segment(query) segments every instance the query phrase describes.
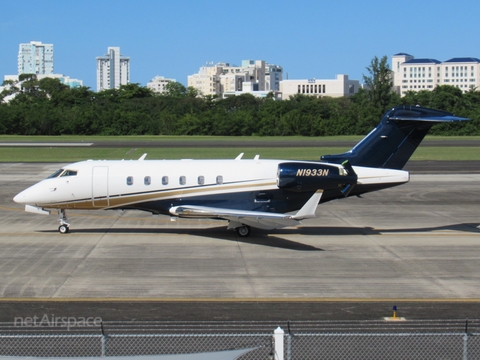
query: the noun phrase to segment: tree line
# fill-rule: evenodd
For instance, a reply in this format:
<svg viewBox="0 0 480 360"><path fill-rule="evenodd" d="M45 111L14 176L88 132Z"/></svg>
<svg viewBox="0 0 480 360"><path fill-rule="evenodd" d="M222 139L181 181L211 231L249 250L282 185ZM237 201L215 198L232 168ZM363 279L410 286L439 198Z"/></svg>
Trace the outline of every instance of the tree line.
<svg viewBox="0 0 480 360"><path fill-rule="evenodd" d="M0 134L27 135L181 135L282 136L298 135L307 136L360 135L368 133L377 123L386 110L397 105L420 105L450 112L458 116L468 117L473 120L452 126L448 124L435 126L431 131L438 135L480 135L480 92L475 89L465 93L453 86L440 86L431 91L410 92L402 98L394 92L386 56L380 59L375 57L368 68L369 76L364 76L365 87L352 96L339 98L319 97L297 94L286 100L275 100L273 94L261 99L249 94L220 99L210 96L202 96L193 88L187 88L179 83L169 83L165 94L156 94L149 89L138 84L123 85L118 89L95 92L86 87L69 88L57 79L45 78L38 80L35 75L27 74L21 75L21 88L16 87L13 82L4 81L5 90L0 95L0 100L15 95L9 102L0 102Z"/></svg>

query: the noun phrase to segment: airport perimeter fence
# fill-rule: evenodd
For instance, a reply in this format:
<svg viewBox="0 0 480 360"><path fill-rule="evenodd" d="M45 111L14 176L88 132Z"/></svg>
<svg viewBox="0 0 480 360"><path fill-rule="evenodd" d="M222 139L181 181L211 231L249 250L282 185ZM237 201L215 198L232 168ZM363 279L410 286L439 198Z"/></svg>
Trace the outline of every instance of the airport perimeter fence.
<svg viewBox="0 0 480 360"><path fill-rule="evenodd" d="M271 322L254 323L248 322L225 323L221 322L197 323L105 323L100 327L84 329L78 328L63 329L46 327L38 328L19 328L6 323L0 324L0 356L51 357L102 357L180 354L195 354L244 349L253 349L237 359L276 359L280 360L311 359L480 359L480 336L479 321L402 322L393 324L379 321L371 322L312 322L297 323L291 322L282 324Z"/></svg>

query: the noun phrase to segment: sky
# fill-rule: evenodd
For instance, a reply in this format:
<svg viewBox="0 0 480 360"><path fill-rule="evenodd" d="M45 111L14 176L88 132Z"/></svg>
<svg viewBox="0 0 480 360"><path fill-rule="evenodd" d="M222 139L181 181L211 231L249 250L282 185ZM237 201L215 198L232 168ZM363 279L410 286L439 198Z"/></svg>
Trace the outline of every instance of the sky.
<svg viewBox="0 0 480 360"><path fill-rule="evenodd" d="M410 54L417 58L432 58L443 61L456 57L480 57L478 18L480 11L480 1L474 0L405 0L401 1L353 0L161 0L35 0L9 1L4 0L1 7L0 26L0 75L16 75L19 44L35 41L54 45L54 72L82 80L84 85L96 90L96 57L106 55L108 46L119 46L122 55L130 57L131 82L145 86L156 75L174 79L187 86L187 78L208 62L240 65L242 60L263 60L283 67L284 79L335 79L337 74L347 74L350 79L362 81L364 75L369 75L367 68L373 58L387 56L391 66L391 56L401 52Z"/></svg>

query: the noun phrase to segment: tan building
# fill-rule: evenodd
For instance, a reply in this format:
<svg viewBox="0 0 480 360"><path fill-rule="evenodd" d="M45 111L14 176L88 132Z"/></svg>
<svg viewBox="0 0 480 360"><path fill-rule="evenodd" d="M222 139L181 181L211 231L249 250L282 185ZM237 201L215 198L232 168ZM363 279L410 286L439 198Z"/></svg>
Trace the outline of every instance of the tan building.
<svg viewBox="0 0 480 360"><path fill-rule="evenodd" d="M263 96L270 91L278 92L280 83L283 75L283 69L277 65L269 64L262 60L243 60L241 66L232 66L228 63L219 63L215 64L211 63L201 67L198 73L188 76L188 86L194 87L203 95L215 95L221 98L246 93Z"/></svg>
<svg viewBox="0 0 480 360"><path fill-rule="evenodd" d="M337 75L336 79L329 80L319 79L284 80L280 82L280 91L282 94L282 99L287 100L292 96L296 94L301 94L321 97L319 96L340 97L347 96L355 94L360 87L359 80L352 80L348 79L348 75Z"/></svg>
<svg viewBox="0 0 480 360"><path fill-rule="evenodd" d="M420 91L424 90L431 91L436 87L442 85L450 85L458 88L465 92L478 88L480 85L480 59L469 57L459 58L455 58L442 62L438 60L428 58L416 59L411 55L403 53L399 53L392 56L392 69L394 76L394 86L397 93L403 96L409 91Z"/></svg>
<svg viewBox="0 0 480 360"><path fill-rule="evenodd" d="M219 63L215 65L212 63L208 63L204 66L200 67L199 72L195 74L188 76L188 87L192 87L196 89L203 95L220 95L220 80L219 76L222 74L224 63Z"/></svg>

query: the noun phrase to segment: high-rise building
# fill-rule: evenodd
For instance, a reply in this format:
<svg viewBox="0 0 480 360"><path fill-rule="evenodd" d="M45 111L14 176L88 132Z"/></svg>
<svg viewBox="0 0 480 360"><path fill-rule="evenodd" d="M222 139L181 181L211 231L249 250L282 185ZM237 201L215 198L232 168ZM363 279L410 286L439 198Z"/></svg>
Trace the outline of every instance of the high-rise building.
<svg viewBox="0 0 480 360"><path fill-rule="evenodd" d="M122 85L130 83L130 58L121 55L119 47L108 47L108 53L104 56L96 57L97 65L97 91L101 91L107 89L111 89L118 88Z"/></svg>
<svg viewBox="0 0 480 360"><path fill-rule="evenodd" d="M471 57L463 57L453 58L443 62L435 59L427 58L416 59L411 55L403 53L399 53L392 56L392 67L394 83L394 88L402 97L409 91L431 91L438 86L445 85L455 86L464 92L471 91L480 88L480 59Z"/></svg>
<svg viewBox="0 0 480 360"><path fill-rule="evenodd" d="M19 45L18 62L18 75L25 74L48 75L54 73L54 65L53 61L54 57L53 48L53 44L43 44L40 42L32 41L28 44L24 43Z"/></svg>

